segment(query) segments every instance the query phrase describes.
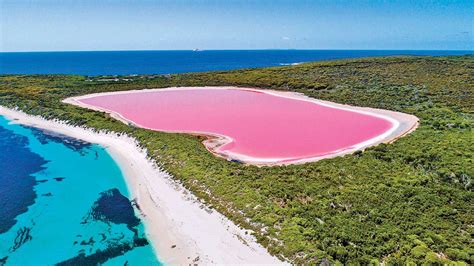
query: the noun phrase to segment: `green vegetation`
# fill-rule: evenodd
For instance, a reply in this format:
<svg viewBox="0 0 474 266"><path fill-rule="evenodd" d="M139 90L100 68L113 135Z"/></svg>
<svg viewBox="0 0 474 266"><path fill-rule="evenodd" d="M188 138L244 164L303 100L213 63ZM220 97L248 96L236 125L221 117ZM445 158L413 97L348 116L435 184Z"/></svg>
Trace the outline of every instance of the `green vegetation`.
<svg viewBox="0 0 474 266"><path fill-rule="evenodd" d="M474 165L473 161L474 149L474 56L457 57L391 57L310 63L297 66L163 76L150 76L118 77L118 81L78 76L44 75L0 77L0 105L19 108L27 113L68 120L73 124L128 133L138 139L154 158L179 181L214 208L225 214L243 227L253 230L256 237L270 252L297 264L314 264L324 262L356 264L378 264L382 262L393 264L474 264ZM388 109L413 114L420 118L422 124L415 132L389 145L381 145L352 155L301 165L259 168L226 161L210 154L203 146L199 137L150 131L127 126L103 114L60 103L63 98L95 92L190 85L237 85L297 91L313 97L348 104Z"/></svg>

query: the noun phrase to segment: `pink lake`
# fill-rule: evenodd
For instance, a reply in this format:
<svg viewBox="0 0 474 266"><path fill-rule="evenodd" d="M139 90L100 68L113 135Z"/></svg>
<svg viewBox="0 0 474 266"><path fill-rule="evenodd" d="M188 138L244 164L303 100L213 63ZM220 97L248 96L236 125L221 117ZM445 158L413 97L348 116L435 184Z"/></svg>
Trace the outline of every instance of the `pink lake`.
<svg viewBox="0 0 474 266"><path fill-rule="evenodd" d="M334 106L293 95L273 91L231 88L180 88L92 95L79 97L76 101L83 105L117 114L138 126L159 131L194 133L222 137L219 145L206 144L207 148L220 155L230 158L249 162L272 163L298 161L310 158L322 157L363 146L385 134L394 127L393 121L384 116Z"/></svg>

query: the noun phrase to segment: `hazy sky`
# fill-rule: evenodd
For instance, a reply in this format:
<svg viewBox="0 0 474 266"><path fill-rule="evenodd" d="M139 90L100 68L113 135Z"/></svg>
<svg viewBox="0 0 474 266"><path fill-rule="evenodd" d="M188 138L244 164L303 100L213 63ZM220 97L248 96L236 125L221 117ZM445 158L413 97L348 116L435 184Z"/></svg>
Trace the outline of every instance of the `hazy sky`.
<svg viewBox="0 0 474 266"><path fill-rule="evenodd" d="M294 0L228 1L222 0L210 1L124 0L120 1L90 0L62 0L50 1L0 0L0 51L46 51L69 50L123 50L202 49L367 49L473 49L474 0L460 1L352 1L324 0L302 1Z"/></svg>

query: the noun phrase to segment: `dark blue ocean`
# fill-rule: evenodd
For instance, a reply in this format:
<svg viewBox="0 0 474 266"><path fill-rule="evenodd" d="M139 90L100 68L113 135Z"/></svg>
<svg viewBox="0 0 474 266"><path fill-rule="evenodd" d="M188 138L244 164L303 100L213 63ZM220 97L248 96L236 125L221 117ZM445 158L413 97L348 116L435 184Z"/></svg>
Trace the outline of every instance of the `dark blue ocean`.
<svg viewBox="0 0 474 266"><path fill-rule="evenodd" d="M99 51L77 52L22 52L0 53L0 74L62 74L101 75L155 74L165 74L225 70L286 65L303 62L366 57L402 55L429 55L438 56L474 54L472 50L468 51L402 50L210 50L208 51Z"/></svg>

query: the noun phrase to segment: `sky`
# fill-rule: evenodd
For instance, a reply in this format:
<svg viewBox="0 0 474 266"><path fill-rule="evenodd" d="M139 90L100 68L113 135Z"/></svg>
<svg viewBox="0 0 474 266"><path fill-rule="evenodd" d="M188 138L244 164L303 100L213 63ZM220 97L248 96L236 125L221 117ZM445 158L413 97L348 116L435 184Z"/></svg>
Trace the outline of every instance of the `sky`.
<svg viewBox="0 0 474 266"><path fill-rule="evenodd" d="M388 1L298 0L204 0L200 1L168 0L77 0L0 0L0 52L21 51L155 50L220 49L345 49L470 50L474 49L474 0L429 1L425 0L409 1L396 0Z"/></svg>

